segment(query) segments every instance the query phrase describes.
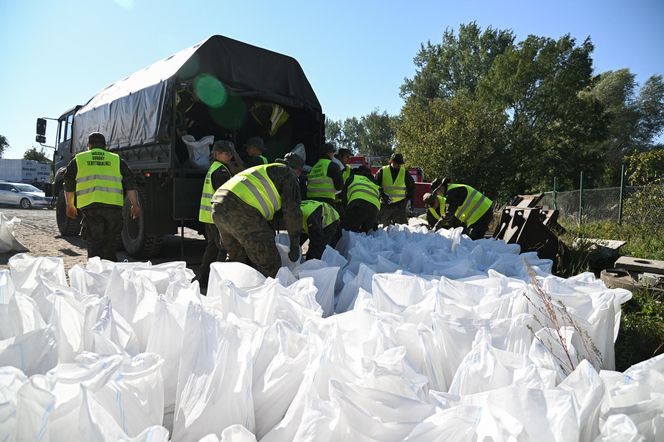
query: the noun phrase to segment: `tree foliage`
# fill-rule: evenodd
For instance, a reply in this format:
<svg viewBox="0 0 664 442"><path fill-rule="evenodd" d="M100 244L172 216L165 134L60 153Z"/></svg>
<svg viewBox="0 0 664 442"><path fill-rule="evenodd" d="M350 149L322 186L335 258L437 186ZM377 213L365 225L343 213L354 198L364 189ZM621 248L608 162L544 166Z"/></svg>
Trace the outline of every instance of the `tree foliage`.
<svg viewBox="0 0 664 442"><path fill-rule="evenodd" d="M393 150L395 142L395 133L396 117L390 115L383 111L382 114L379 110L375 110L370 113L359 118L355 117L348 118L342 121L326 120L326 139L339 147L347 148L356 153L369 156L389 156Z"/></svg>
<svg viewBox="0 0 664 442"><path fill-rule="evenodd" d="M23 159L37 161L41 163L51 163L51 161L46 155L43 149L41 147L39 150L35 147L32 147L24 152Z"/></svg>
<svg viewBox="0 0 664 442"><path fill-rule="evenodd" d="M9 143L6 137L5 136L0 134L0 157L1 159L3 155L5 150L9 147Z"/></svg>

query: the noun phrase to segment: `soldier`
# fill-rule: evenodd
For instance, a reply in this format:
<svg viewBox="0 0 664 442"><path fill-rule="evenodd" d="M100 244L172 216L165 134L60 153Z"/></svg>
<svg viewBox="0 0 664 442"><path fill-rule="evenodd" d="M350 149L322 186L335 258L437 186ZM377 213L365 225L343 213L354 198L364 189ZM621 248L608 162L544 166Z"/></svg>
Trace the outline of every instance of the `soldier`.
<svg viewBox="0 0 664 442"><path fill-rule="evenodd" d="M427 217L427 222L430 229L434 229L436 225L444 216L446 208L446 197L433 193L425 193L423 196L423 201L428 208L426 215ZM436 227L440 228L445 227L441 223Z"/></svg>
<svg viewBox="0 0 664 442"><path fill-rule="evenodd" d="M63 183L66 201L66 214L69 218L76 219L80 209L82 216L82 229L81 236L87 243L88 259L96 256L111 261L116 261L117 240L122 230L122 208L124 204L123 191L126 191L130 204L130 214L134 220L140 216L140 209L134 176L125 161L116 154L106 150L106 141L104 135L98 132L92 132L88 138L88 150L77 154L68 164Z"/></svg>
<svg viewBox="0 0 664 442"><path fill-rule="evenodd" d="M468 235L472 239L479 239L483 237L488 227L493 215L492 206L492 201L474 188L468 185L451 183L448 178L444 178L438 190L446 199L446 207L443 218L437 222L436 227L448 225L451 227L463 227L463 233Z"/></svg>
<svg viewBox="0 0 664 442"><path fill-rule="evenodd" d="M246 153L246 158L244 161L244 166L248 168L259 165L268 164L268 160L263 154L267 150L261 137L255 136L257 137L252 137L247 140L244 146L244 149Z"/></svg>
<svg viewBox="0 0 664 442"><path fill-rule="evenodd" d="M329 143L325 143L322 148L321 152L322 156L313 167L308 174L307 191L307 199L319 201L334 205L336 194L343 189L343 183L340 168L332 161L335 151L335 146Z"/></svg>
<svg viewBox="0 0 664 442"><path fill-rule="evenodd" d="M302 212L302 226L304 233L302 243L308 238L309 244L306 259L320 259L327 245L334 247L337 241L340 227L340 217L337 211L330 204L312 200L303 200L300 205Z"/></svg>
<svg viewBox="0 0 664 442"><path fill-rule="evenodd" d="M389 203L382 206L379 216L379 222L385 226L396 223L403 224L407 224L407 218L406 214L407 204L410 200L412 207L412 202L415 192L415 184L412 177L403 166L405 162L401 153L393 153L390 159L389 165L381 168L376 175L375 181L389 198Z"/></svg>
<svg viewBox="0 0 664 442"><path fill-rule="evenodd" d="M301 200L297 176L301 173L304 163L300 156L290 153L282 160L278 160L274 163L253 167L240 172L225 183L216 191L212 199L213 220L219 231L222 243L228 254L228 260L252 265L266 276L275 277L281 265L280 256L276 247L274 231L269 223L274 217L277 211L282 210L284 223L290 239L289 259L294 262L300 255L300 233L302 229L302 215L300 207Z"/></svg>
<svg viewBox="0 0 664 442"><path fill-rule="evenodd" d="M367 233L372 230L375 230L377 223L377 216L381 206L380 201L380 187L373 182L373 177L369 168L365 166L357 167L346 182L342 196L345 206L345 215L343 219L343 228L350 231Z"/></svg>
<svg viewBox="0 0 664 442"><path fill-rule="evenodd" d="M218 230L212 218L212 205L211 200L214 193L220 186L230 179L233 175L229 169L229 165L236 154L233 143L230 141L220 140L215 142L211 153L213 161L206 175L202 191L199 214L199 221L204 223L207 242L206 248L202 259L199 279L201 286L207 286L209 275L210 264L215 261L226 261L226 251L222 246Z"/></svg>

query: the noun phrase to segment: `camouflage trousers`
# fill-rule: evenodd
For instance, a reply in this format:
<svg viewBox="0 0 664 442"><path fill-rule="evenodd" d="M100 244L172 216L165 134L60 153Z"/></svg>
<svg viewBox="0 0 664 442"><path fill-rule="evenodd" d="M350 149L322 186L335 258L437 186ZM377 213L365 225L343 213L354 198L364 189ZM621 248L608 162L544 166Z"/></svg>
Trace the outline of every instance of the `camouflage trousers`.
<svg viewBox="0 0 664 442"><path fill-rule="evenodd" d="M82 226L81 237L86 241L87 247L88 259L96 256L106 260L113 261L117 260L116 252L118 244L118 238L122 230L123 223L122 214L122 207L97 207L81 209L82 217Z"/></svg>
<svg viewBox="0 0 664 442"><path fill-rule="evenodd" d="M245 203L232 193L228 193L217 201L213 202L213 220L219 231L222 243L228 254L227 260L244 263L252 266L266 276L274 277L281 266L281 259L275 243L275 232L264 217L254 208Z"/></svg>
<svg viewBox="0 0 664 442"><path fill-rule="evenodd" d="M408 200L406 199L394 203L382 206L378 215L378 222L386 226L393 224L407 224L408 222L406 214L406 208Z"/></svg>
<svg viewBox="0 0 664 442"><path fill-rule="evenodd" d="M207 242L201 264L200 275L200 279L201 285L206 285L209 278L210 265L214 262L221 262L226 261L226 252L221 243L219 231L215 224L205 223L205 231Z"/></svg>
<svg viewBox="0 0 664 442"><path fill-rule="evenodd" d="M308 238L309 240L308 250L306 254L306 259L320 259L327 245L334 247L339 238L340 228L340 221L335 221L321 231L309 231L309 235L301 234L301 244Z"/></svg>

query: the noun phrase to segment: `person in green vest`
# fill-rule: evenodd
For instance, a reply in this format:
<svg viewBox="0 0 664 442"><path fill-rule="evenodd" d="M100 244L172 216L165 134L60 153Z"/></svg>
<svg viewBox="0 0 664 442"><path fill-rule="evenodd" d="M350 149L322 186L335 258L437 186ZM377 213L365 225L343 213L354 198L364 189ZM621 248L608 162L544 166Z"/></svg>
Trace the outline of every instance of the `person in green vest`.
<svg viewBox="0 0 664 442"><path fill-rule="evenodd" d="M236 153L232 141L220 140L215 142L211 153L212 161L205 178L202 190L199 213L199 221L204 224L207 243L205 251L202 259L199 280L201 286L206 287L208 282L210 266L213 261L226 261L226 252L221 243L219 232L213 221L212 214L212 196L217 189L232 177L230 169L230 164Z"/></svg>
<svg viewBox="0 0 664 442"><path fill-rule="evenodd" d="M321 153L321 157L312 168L307 177L307 193L306 198L327 203L334 206L337 193L343 189L343 182L340 168L332 160L336 150L333 144L329 143L325 143L322 148Z"/></svg>
<svg viewBox="0 0 664 442"><path fill-rule="evenodd" d="M340 148L334 156L333 162L339 166L341 173L342 182L344 185L350 176L352 171L352 169L349 164L350 158L352 157L352 153L349 149L345 148ZM341 196L341 192L336 194L335 203L335 207L343 220L344 216L345 206L342 201Z"/></svg>
<svg viewBox="0 0 664 442"><path fill-rule="evenodd" d="M253 167L259 165L268 164L268 159L263 155L267 150L264 143L263 138L256 136L255 137L251 137L246 141L244 145L244 149L246 154L246 158L244 160L244 166L248 168Z"/></svg>
<svg viewBox="0 0 664 442"><path fill-rule="evenodd" d="M288 256L291 261L296 261L300 255L300 236L302 228L301 196L297 177L301 174L304 162L300 156L289 152L283 160L277 160L273 163L252 167L236 174L217 189L212 198L212 214L213 220L219 231L222 243L228 254L228 261L241 262L253 266L265 276L274 277L281 266L281 261L275 241L275 233L270 223L274 218L276 213L281 210L283 223L289 235L290 249Z"/></svg>
<svg viewBox="0 0 664 442"><path fill-rule="evenodd" d="M342 221L343 228L350 231L367 233L376 229L377 223L377 216L381 207L380 198L380 189L378 185L374 183L371 171L372 170L363 165L354 170L346 182L342 195L342 199L345 205L345 215Z"/></svg>
<svg viewBox="0 0 664 442"><path fill-rule="evenodd" d="M88 150L77 154L69 163L65 172L63 184L66 202L66 214L69 218L76 219L80 213L82 217L82 226L81 237L86 241L88 258L97 256L105 260L116 261L117 241L123 226L122 212L125 190L130 204L130 216L135 219L142 215L134 176L126 162L116 154L106 150L106 140L103 134L94 131L88 138Z"/></svg>
<svg viewBox="0 0 664 442"><path fill-rule="evenodd" d="M309 239L308 250L306 256L306 260L315 259L320 259L327 245L334 247L337 241L340 227L340 216L333 206L327 203L311 200L303 200L300 205L302 212L302 228L304 233L301 237L301 243Z"/></svg>
<svg viewBox="0 0 664 442"><path fill-rule="evenodd" d="M423 201L427 208L426 217L429 228L434 229L439 221L444 217L446 208L446 199L444 196L433 193L425 193L423 196ZM441 223L438 228L444 227Z"/></svg>
<svg viewBox="0 0 664 442"><path fill-rule="evenodd" d="M487 230L493 216L492 206L493 204L491 200L471 186L463 184L452 183L448 178L444 178L436 192L446 198L446 209L442 218L437 222L436 227L449 225L451 227L463 227L463 233L467 235L473 240L482 238Z"/></svg>
<svg viewBox="0 0 664 442"><path fill-rule="evenodd" d="M408 203L412 204L415 193L415 185L414 180L404 166L405 162L402 154L396 152L391 155L389 165L381 168L376 174L375 181L389 198L389 203L382 205L378 221L385 226L396 223L401 224L407 224L407 217L406 213Z"/></svg>

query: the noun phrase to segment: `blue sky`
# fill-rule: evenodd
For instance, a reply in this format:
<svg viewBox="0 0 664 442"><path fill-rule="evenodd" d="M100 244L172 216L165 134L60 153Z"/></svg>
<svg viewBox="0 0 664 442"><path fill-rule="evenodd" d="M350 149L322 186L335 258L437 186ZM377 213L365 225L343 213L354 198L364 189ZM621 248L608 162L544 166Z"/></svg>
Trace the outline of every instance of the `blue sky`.
<svg viewBox="0 0 664 442"><path fill-rule="evenodd" d="M589 35L596 47L593 56L596 73L627 67L635 74L641 84L651 75L664 73L664 0L602 1L567 0L547 1L505 0L442 1L339 0L335 2L308 0L261 1L253 0L0 0L0 133L8 138L11 148L5 152L4 158L20 158L25 150L34 145L35 121L38 116L56 117L75 104L82 104L104 87L158 60L215 34L220 34L295 57L301 64L327 115L334 120L364 115L377 108L396 115L403 104L398 93L404 78L414 75L413 59L423 41L439 42L446 27L458 30L459 24L475 21L483 28L513 29L519 42L530 34L557 38L569 32L579 42Z"/></svg>

